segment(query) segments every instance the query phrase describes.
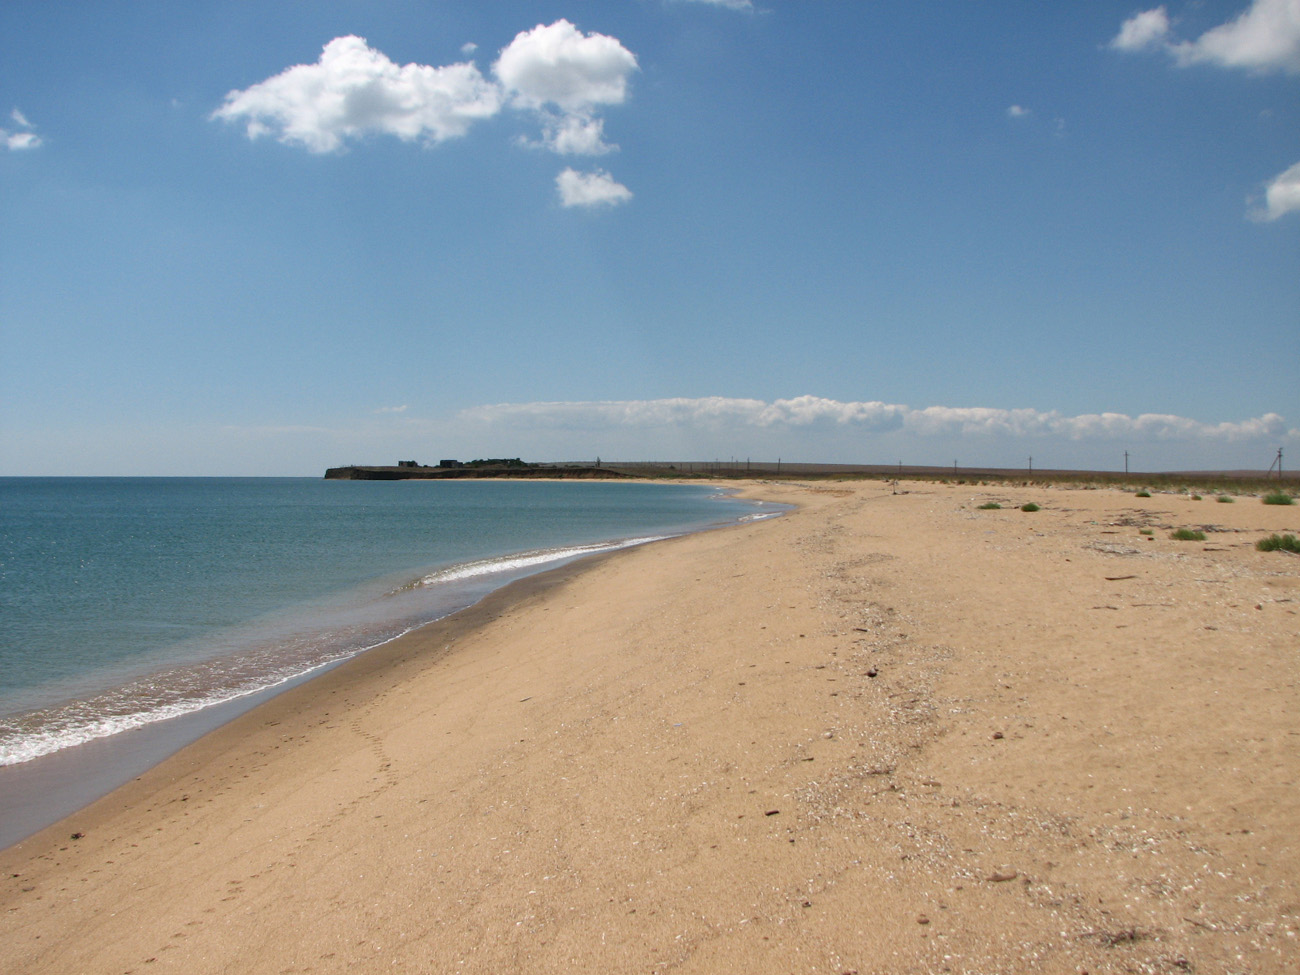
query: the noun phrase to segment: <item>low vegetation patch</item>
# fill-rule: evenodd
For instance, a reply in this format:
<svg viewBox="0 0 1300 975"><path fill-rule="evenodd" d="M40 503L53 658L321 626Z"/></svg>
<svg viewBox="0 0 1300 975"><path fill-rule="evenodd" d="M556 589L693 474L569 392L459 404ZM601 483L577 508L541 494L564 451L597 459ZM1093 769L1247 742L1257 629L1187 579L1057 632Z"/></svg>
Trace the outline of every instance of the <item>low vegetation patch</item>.
<svg viewBox="0 0 1300 975"><path fill-rule="evenodd" d="M1039 506L1032 502L1026 504L1021 506L1020 510L1026 512L1036 512L1040 510Z"/></svg>
<svg viewBox="0 0 1300 975"><path fill-rule="evenodd" d="M1270 505L1290 505L1294 504L1294 499L1289 494L1279 491L1265 495L1262 500L1262 503Z"/></svg>
<svg viewBox="0 0 1300 975"><path fill-rule="evenodd" d="M1225 494L1221 494L1215 499L1219 503L1234 503L1235 499L1230 496Z"/></svg>
<svg viewBox="0 0 1300 975"><path fill-rule="evenodd" d="M1174 531L1170 534L1170 538L1174 540L1185 541L1203 541L1207 538L1203 531L1181 528Z"/></svg>
<svg viewBox="0 0 1300 975"><path fill-rule="evenodd" d="M1153 529L1148 528L1144 528L1139 530L1140 535L1152 536L1154 533Z"/></svg>
<svg viewBox="0 0 1300 975"><path fill-rule="evenodd" d="M1284 551L1300 555L1300 540L1295 535L1287 533L1282 535L1274 534L1266 538L1256 541L1256 549L1263 552Z"/></svg>
<svg viewBox="0 0 1300 975"><path fill-rule="evenodd" d="M1144 489L1136 492L1135 497L1144 498L1151 498L1150 492Z"/></svg>
<svg viewBox="0 0 1300 975"><path fill-rule="evenodd" d="M1199 501L1202 500L1202 496L1199 494L1191 494L1191 500Z"/></svg>
<svg viewBox="0 0 1300 975"><path fill-rule="evenodd" d="M978 506L978 510L1000 510L1001 506L998 502L990 501Z"/></svg>

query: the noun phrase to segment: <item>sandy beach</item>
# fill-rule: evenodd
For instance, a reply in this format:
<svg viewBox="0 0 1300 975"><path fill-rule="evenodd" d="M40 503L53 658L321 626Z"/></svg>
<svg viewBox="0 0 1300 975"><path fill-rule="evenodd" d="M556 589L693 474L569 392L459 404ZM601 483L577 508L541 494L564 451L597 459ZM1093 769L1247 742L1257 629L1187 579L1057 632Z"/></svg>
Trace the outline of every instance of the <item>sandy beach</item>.
<svg viewBox="0 0 1300 975"><path fill-rule="evenodd" d="M1257 538L1300 529L1300 508L1062 487L825 482L748 484L749 495L800 506L782 518L657 543L526 579L464 612L371 652L240 717L94 805L0 854L0 965L6 973L573 972L1082 973L1280 973L1300 970L1300 557L1254 550ZM1206 541L1170 540L1177 527L1206 528Z"/></svg>

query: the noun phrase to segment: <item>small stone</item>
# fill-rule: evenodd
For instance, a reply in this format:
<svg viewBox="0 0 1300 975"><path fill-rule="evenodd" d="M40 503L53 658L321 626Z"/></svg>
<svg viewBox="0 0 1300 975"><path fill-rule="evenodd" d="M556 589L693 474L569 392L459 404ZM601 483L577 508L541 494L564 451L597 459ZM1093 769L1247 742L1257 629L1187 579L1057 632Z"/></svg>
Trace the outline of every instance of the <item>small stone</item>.
<svg viewBox="0 0 1300 975"><path fill-rule="evenodd" d="M987 878L989 882L998 883L1007 882L1016 879L1018 872L1014 871L1006 872L995 872Z"/></svg>
<svg viewBox="0 0 1300 975"><path fill-rule="evenodd" d="M771 816L778 815L780 811L775 809L764 812L764 815L769 817Z"/></svg>
<svg viewBox="0 0 1300 975"><path fill-rule="evenodd" d="M1004 734L1001 732L994 732L991 737L995 740L1000 740L1004 738Z"/></svg>
<svg viewBox="0 0 1300 975"><path fill-rule="evenodd" d="M926 916L922 915L917 918L917 923L921 925L927 925L930 923L930 919Z"/></svg>
<svg viewBox="0 0 1300 975"><path fill-rule="evenodd" d="M878 670L873 667L866 672L866 676L870 678L875 678L878 674Z"/></svg>

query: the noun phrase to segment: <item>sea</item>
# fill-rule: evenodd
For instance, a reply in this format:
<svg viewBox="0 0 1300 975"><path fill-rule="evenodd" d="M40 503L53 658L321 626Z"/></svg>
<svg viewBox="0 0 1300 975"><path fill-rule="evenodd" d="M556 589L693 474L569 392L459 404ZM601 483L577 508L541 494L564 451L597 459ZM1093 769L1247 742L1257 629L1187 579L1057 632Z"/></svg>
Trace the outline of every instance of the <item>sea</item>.
<svg viewBox="0 0 1300 975"><path fill-rule="evenodd" d="M781 506L743 501L709 486L597 481L352 481L297 478L0 478L0 848L88 802L214 726L289 685L468 605L515 579L586 556L781 513Z"/></svg>

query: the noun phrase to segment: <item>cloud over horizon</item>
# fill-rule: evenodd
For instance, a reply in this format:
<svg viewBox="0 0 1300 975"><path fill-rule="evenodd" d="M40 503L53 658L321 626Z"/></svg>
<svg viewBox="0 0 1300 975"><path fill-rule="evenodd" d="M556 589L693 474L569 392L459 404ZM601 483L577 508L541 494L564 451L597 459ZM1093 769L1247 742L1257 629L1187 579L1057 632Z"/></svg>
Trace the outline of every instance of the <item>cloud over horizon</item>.
<svg viewBox="0 0 1300 975"><path fill-rule="evenodd" d="M1143 442L1176 440L1222 442L1263 441L1300 437L1300 430L1288 430L1283 416L1272 412L1247 420L1210 423L1170 414L1143 414L1136 416L1112 412L1068 416L1052 410L933 406L918 408L878 401L846 402L807 395L770 401L726 397L674 398L657 400L508 403L479 406L460 411L458 419L483 424L592 431L623 428L699 427L714 430L729 428L774 429L837 427L876 433L899 432L919 437L958 436L1065 439L1075 441Z"/></svg>

